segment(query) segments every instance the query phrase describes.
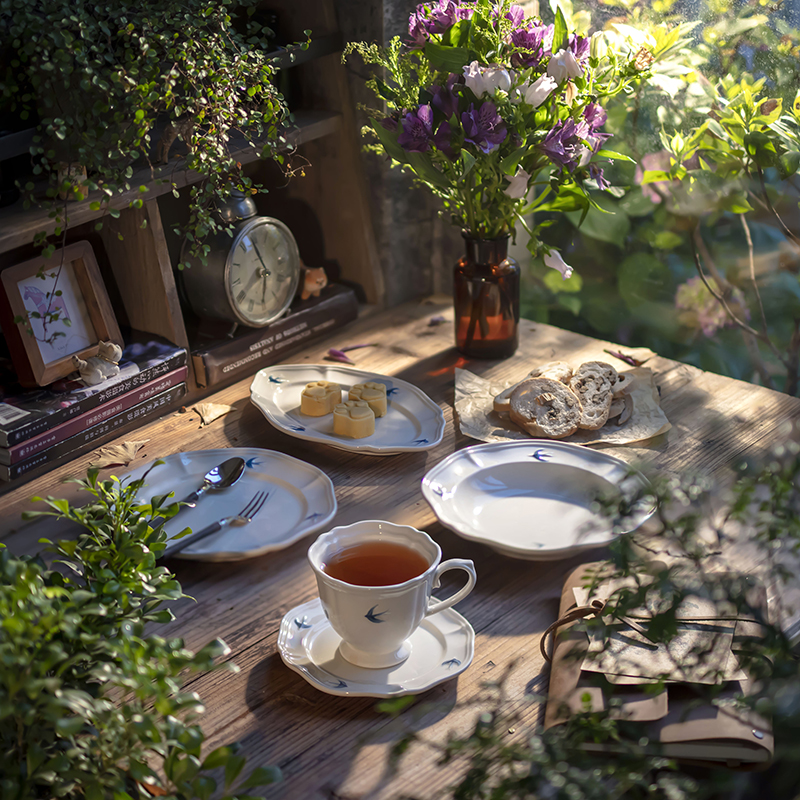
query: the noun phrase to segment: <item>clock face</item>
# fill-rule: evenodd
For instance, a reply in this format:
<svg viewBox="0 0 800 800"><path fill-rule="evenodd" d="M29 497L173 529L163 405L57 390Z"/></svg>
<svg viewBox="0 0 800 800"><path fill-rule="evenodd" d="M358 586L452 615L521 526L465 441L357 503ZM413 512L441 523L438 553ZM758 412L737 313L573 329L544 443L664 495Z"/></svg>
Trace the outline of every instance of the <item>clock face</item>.
<svg viewBox="0 0 800 800"><path fill-rule="evenodd" d="M227 259L226 278L226 289L231 308L242 323L256 327L264 325L280 316L292 301L299 281L300 263L296 242L287 227L276 220L264 218L256 218L246 224L237 234Z"/></svg>

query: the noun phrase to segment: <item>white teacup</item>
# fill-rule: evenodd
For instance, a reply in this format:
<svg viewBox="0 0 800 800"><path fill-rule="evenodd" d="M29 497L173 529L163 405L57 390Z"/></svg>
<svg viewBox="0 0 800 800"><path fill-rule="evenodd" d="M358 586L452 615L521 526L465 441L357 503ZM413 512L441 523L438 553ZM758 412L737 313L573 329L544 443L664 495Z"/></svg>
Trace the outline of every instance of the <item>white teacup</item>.
<svg viewBox="0 0 800 800"><path fill-rule="evenodd" d="M316 576L322 607L333 629L343 639L338 651L344 659L360 667L383 668L399 664L409 656L411 649L408 639L419 626L424 618L457 604L471 592L476 582L475 566L471 560L453 559L440 563L442 554L439 546L429 535L412 527L379 520L365 520L346 526L337 527L321 535L308 550L308 557ZM333 577L324 571L324 566L344 550L370 542L386 542L403 546L422 556L428 566L420 574L401 583L389 585L355 585ZM446 600L431 603L432 590L439 587L441 574L452 569L463 569L468 576L466 585Z"/></svg>

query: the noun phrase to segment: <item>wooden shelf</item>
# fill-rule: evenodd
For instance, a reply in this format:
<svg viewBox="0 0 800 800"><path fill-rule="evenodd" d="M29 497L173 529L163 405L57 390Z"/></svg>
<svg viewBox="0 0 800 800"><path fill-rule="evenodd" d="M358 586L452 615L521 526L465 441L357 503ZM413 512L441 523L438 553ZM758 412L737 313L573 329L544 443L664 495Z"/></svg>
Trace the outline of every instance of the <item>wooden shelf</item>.
<svg viewBox="0 0 800 800"><path fill-rule="evenodd" d="M109 208L119 210L128 209L132 201L137 199L150 200L198 181L201 177L198 173L182 168L183 160L177 160L170 164L155 168L145 166L138 169L130 180L131 190L115 195L108 204L96 210L90 206L102 198L101 192L93 193L88 199L68 204L68 227L73 227L107 216ZM35 234L42 231L51 236L56 227L55 221L47 216L48 211L38 207L26 208L19 202L0 211L0 253L31 243ZM294 125L286 128L286 136L290 146L298 146L338 131L342 121L338 112L305 110L294 113ZM231 152L243 165L259 159L263 142L251 141L240 135L231 140ZM141 185L148 186L148 191L142 194L139 190Z"/></svg>

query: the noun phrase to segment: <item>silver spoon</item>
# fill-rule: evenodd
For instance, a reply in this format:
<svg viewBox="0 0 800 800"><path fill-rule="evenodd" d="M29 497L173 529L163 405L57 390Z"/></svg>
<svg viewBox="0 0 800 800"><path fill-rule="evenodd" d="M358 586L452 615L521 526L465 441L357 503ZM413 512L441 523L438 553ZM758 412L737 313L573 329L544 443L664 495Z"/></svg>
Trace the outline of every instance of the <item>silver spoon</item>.
<svg viewBox="0 0 800 800"><path fill-rule="evenodd" d="M180 502L182 507L186 505L194 507L197 501L207 493L219 491L229 487L238 481L245 469L245 461L238 456L225 461L208 471L204 477L202 485L195 491L183 498Z"/></svg>

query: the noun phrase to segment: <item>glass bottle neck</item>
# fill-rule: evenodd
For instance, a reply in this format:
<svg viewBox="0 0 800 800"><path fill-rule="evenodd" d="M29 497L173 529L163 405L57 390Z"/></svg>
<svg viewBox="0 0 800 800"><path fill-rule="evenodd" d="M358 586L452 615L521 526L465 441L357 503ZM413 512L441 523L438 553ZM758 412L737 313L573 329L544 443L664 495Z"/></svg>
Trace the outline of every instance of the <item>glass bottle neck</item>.
<svg viewBox="0 0 800 800"><path fill-rule="evenodd" d="M505 260L508 254L508 248L509 236L505 236L494 239L477 239L462 233L465 243L467 259L473 263L481 265L495 265L499 264Z"/></svg>

